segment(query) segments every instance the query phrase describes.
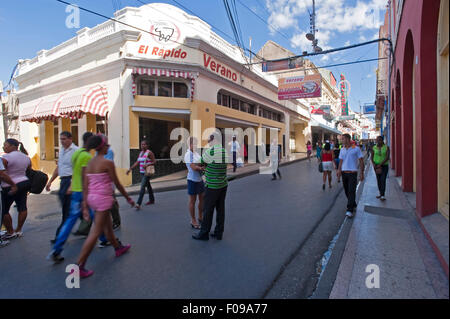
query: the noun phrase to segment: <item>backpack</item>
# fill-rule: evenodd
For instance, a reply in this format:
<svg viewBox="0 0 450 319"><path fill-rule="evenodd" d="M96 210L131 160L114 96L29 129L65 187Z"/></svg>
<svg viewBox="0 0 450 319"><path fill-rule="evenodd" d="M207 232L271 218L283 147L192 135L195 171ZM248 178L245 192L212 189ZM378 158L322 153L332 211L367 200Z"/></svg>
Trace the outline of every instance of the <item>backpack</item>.
<svg viewBox="0 0 450 319"><path fill-rule="evenodd" d="M42 192L46 185L48 181L48 175L44 173L41 171L37 171L32 169L28 169L26 173L31 185L30 192L35 194L39 194Z"/></svg>

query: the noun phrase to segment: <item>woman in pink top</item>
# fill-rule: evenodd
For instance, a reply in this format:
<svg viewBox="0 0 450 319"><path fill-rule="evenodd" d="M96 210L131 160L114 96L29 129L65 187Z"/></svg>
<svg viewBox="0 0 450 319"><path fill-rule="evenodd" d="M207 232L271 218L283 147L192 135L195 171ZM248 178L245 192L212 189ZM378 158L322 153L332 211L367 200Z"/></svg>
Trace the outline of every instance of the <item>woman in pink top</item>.
<svg viewBox="0 0 450 319"><path fill-rule="evenodd" d="M22 228L27 217L27 198L31 185L26 174L27 169L31 167L31 161L26 151L21 143L14 139L8 139L4 142L3 149L5 153L2 157L2 161L5 168L5 172L17 186L17 191L14 192L6 181L2 181L1 185L2 191L2 206L3 222L6 228L7 232L4 236L5 239L10 239L23 236ZM18 212L19 212L18 221L16 230L14 231L12 224L12 219L9 213L10 208L14 202L16 203Z"/></svg>
<svg viewBox="0 0 450 319"><path fill-rule="evenodd" d="M97 241L98 237L103 233L115 249L115 255L118 257L125 253L132 246L128 245L123 246L117 239L114 234L112 226L111 214L110 212L114 202L113 191L113 183L127 200L129 204L133 207L135 204L118 180L115 170L114 162L106 159L104 157L108 150L109 146L106 137L102 133L91 137L88 141L87 151L95 149L98 153L89 163L83 176L83 198L88 199L83 204L83 217L89 221L89 213L88 204L95 212L95 219L94 224L83 246L78 262L81 279L93 275L93 271L85 269L85 263Z"/></svg>

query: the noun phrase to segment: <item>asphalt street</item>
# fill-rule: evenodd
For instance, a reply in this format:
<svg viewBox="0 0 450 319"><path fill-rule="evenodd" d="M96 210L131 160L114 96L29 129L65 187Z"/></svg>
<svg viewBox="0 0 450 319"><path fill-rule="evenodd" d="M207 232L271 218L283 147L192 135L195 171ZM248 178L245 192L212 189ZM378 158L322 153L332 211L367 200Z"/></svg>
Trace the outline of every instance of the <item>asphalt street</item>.
<svg viewBox="0 0 450 319"><path fill-rule="evenodd" d="M92 277L81 280L81 287L77 289L66 289L66 265L75 263L84 240L71 235L62 254L66 259L62 264L54 265L45 259L51 248L50 242L60 221L60 208L56 195L30 195L29 200L29 217L24 228L24 237L12 240L7 247L0 249L0 298L210 298L260 298L264 296L283 297L269 293L272 287L280 288L275 279L286 279L282 271L296 255L303 255L302 261L295 264L295 277L307 278L317 276L313 265L320 259L345 218L345 196L333 173L333 188L322 191L322 175L318 172L316 158L312 162L304 161L281 167L282 180L271 181L271 175L254 175L229 182L226 204L225 230L222 242L212 239L206 242L193 240L190 236L196 232L191 228L187 205L187 190L156 193L156 203L139 211L130 208L120 197L122 228L115 233L123 243L129 243L133 246L128 253L119 258L114 257L113 248L94 248L86 267L95 271ZM304 245L316 229L324 233L315 244ZM326 226L317 227L324 219L331 220ZM308 251L302 251L303 246L307 247Z"/></svg>

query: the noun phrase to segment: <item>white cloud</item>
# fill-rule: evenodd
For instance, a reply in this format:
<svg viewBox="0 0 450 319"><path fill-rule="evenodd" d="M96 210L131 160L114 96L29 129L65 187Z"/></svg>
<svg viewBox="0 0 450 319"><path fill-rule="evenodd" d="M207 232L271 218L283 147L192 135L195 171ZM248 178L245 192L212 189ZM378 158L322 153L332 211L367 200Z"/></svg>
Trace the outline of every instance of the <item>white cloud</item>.
<svg viewBox="0 0 450 319"><path fill-rule="evenodd" d="M345 33L355 31L362 32L366 30L371 30L378 29L383 22L383 12L386 6L387 0L357 0L356 4L352 5L345 0L321 0L316 2L316 26L318 30L316 36L319 41L319 46L326 49L331 38L337 33ZM274 1L266 0L266 7L271 14L267 22L279 29L296 29L300 28L309 30L309 19L308 8L311 12L311 1L299 0L276 0ZM292 47L306 48L310 49L311 43L304 40L305 32L301 34L296 33L291 40ZM365 37L361 34L360 41L366 41Z"/></svg>
<svg viewBox="0 0 450 319"><path fill-rule="evenodd" d="M349 46L350 44L350 42L351 41L347 40L344 45L345 46Z"/></svg>
<svg viewBox="0 0 450 319"><path fill-rule="evenodd" d="M371 78L373 76L370 72L367 76L367 78Z"/></svg>

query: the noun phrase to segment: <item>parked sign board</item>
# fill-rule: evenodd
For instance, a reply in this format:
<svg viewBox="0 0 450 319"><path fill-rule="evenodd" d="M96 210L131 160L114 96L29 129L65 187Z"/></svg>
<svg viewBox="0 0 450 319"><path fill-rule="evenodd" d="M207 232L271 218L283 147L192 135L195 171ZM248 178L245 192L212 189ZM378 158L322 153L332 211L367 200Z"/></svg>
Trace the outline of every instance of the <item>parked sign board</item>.
<svg viewBox="0 0 450 319"><path fill-rule="evenodd" d="M322 80L320 74L315 74L311 75L299 76L278 79L278 99L283 100L305 98L321 97L321 82Z"/></svg>

